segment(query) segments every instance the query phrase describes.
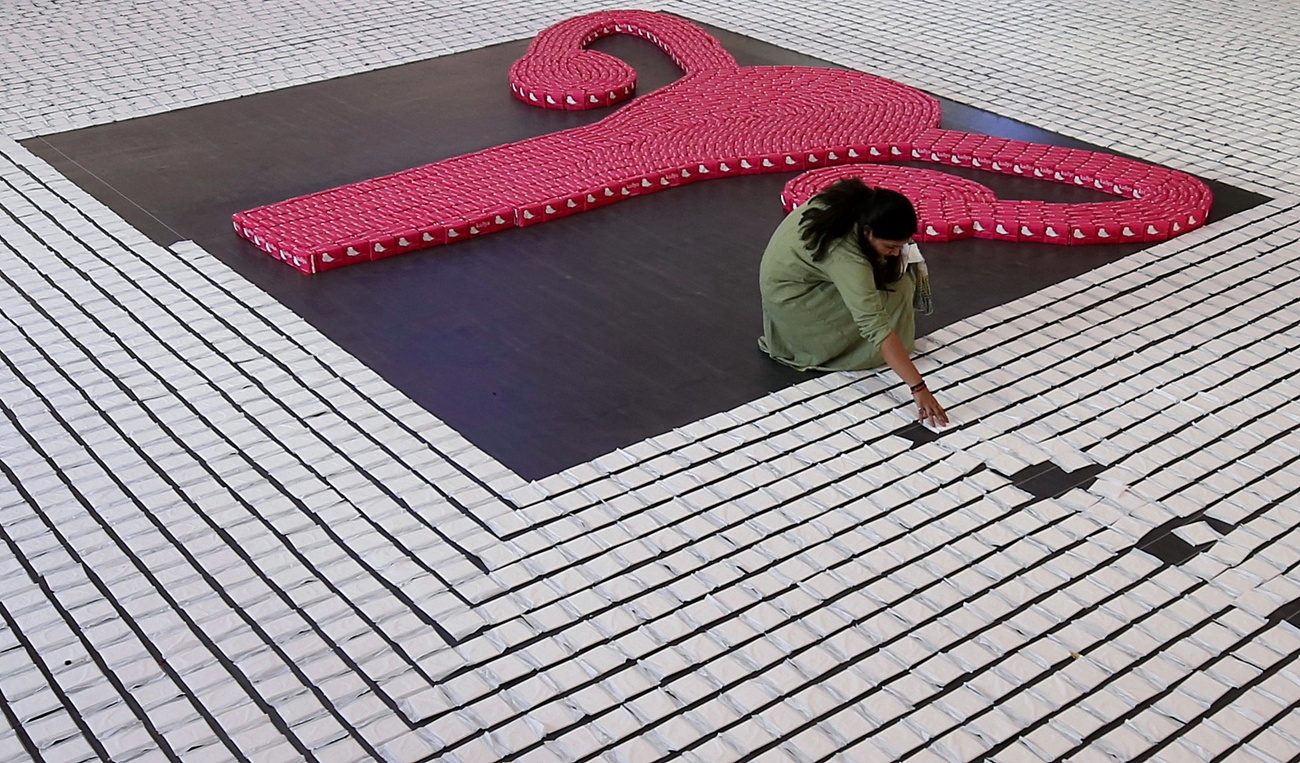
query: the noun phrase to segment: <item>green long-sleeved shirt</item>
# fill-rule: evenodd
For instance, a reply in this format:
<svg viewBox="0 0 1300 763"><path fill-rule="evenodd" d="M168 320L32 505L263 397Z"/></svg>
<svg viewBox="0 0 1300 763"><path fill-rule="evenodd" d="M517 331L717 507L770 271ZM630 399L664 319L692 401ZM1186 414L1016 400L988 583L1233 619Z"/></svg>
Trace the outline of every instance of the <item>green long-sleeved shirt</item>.
<svg viewBox="0 0 1300 763"><path fill-rule="evenodd" d="M877 289L871 265L862 254L854 234L834 242L823 259L815 263L800 234L800 220L805 206L794 209L776 229L759 264L764 330L758 346L776 360L801 370L859 370L886 365L879 347L891 331L896 332L909 353L914 348L915 318L912 301L915 285L911 275L905 275L886 290Z"/></svg>

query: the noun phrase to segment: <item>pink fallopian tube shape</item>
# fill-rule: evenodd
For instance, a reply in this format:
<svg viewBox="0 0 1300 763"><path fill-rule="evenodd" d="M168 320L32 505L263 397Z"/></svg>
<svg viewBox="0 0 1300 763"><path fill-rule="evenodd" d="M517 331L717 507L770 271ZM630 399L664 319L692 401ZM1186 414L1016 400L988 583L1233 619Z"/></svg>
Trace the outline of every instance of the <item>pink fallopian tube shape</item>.
<svg viewBox="0 0 1300 763"><path fill-rule="evenodd" d="M236 231L267 252L308 274L546 221L681 184L745 174L804 171L787 185L782 199L790 209L838 178L853 176L907 193L916 201L921 219L920 241L972 237L1071 244L1162 240L1204 224L1212 200L1208 187L1190 175L1118 156L940 129L940 106L934 98L900 83L852 70L786 66L739 67L717 40L686 20L647 11L615 10L569 18L541 32L509 71L510 89L523 102L543 108L579 110L630 101L599 122L488 149L237 213L232 217ZM900 161L923 161L1089 187L1119 197L1116 201L1074 204L1000 200L985 186L941 172L884 165ZM635 71L620 60L586 47L598 38L615 34L639 35L662 48L684 72L676 82L634 99Z"/></svg>

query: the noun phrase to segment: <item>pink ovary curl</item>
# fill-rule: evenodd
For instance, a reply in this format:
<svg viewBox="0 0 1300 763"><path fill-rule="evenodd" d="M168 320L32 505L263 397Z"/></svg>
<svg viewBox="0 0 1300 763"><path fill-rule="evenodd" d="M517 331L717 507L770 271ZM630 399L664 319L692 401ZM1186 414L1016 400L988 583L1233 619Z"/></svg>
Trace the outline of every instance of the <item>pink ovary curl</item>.
<svg viewBox="0 0 1300 763"><path fill-rule="evenodd" d="M1084 203L1063 203L999 200L993 191L975 182L932 170L883 166L835 167L806 172L787 183L781 198L789 211L838 179L853 177L902 192L915 202L921 222L918 241L943 241L969 237L1072 245L1164 240L1204 224L1213 198L1204 183L1187 174L1108 154L936 129L918 136L906 158L1074 185L1122 197L1127 200Z"/></svg>
<svg viewBox="0 0 1300 763"><path fill-rule="evenodd" d="M608 34L638 34L665 50L685 73L676 82L633 100L598 122L457 157L235 214L235 231L304 272L315 272L546 221L681 184L736 175L807 170L788 184L783 199L792 207L839 177L854 176L913 195L922 219L922 240L943 240L968 236L1074 244L1129 240L1158 241L1203 224L1210 205L1209 189L1190 175L1114 156L939 129L940 107L934 98L899 83L851 70L780 66L739 67L716 39L689 22L664 14L627 10L595 13L568 19L542 32L510 70L511 93L526 103L545 108L575 110L605 106L628 99L635 90L635 71L619 60L585 46ZM1112 202L1069 204L999 200L989 188L939 172L881 165L910 159L1086 186L1126 199Z"/></svg>
<svg viewBox="0 0 1300 763"><path fill-rule="evenodd" d="M544 108L575 110L603 107L626 100L635 91L636 71L622 61L587 46L601 38L618 34L643 37L659 47L688 75L701 72L737 68L735 61L717 40L693 24L675 17L652 12L630 10L590 14L565 20L545 30L534 39L525 55L511 66L509 76L512 94L528 104Z"/></svg>

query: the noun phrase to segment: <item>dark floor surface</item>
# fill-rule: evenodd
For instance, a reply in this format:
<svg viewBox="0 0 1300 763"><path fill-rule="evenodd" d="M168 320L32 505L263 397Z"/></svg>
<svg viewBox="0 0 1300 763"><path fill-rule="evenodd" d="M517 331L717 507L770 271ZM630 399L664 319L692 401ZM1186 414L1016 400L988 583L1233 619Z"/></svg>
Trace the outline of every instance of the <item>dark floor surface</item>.
<svg viewBox="0 0 1300 763"><path fill-rule="evenodd" d="M505 71L528 45L520 42L119 123L30 139L23 144L162 245L191 239L271 294L428 410L525 478L536 479L807 379L758 353L757 263L768 237L783 215L777 194L792 174L748 176L681 187L549 223L308 277L272 259L235 235L228 220L235 211L598 120L611 111L563 112L530 108L510 96ZM1071 247L968 240L923 246L934 281L936 312L917 321L920 335L1121 258L1142 245ZM1099 149L945 100L943 127L1046 143ZM642 94L676 79L678 71L656 48L639 39L617 36L594 45L635 65ZM1112 198L1084 189L964 170L1003 197L1085 202ZM742 65L783 64L828 66L822 61L711 28ZM1213 221L1255 205L1264 198L1214 182Z"/></svg>

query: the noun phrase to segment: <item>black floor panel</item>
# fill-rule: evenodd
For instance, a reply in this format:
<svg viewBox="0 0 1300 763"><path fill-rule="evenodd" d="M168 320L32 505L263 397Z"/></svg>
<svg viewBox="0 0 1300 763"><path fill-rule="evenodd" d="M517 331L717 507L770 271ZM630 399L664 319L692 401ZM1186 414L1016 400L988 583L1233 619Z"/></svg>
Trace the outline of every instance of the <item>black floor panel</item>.
<svg viewBox="0 0 1300 763"><path fill-rule="evenodd" d="M25 141L25 145L161 244L191 239L272 295L438 417L525 478L539 478L808 378L767 359L754 346L760 329L756 266L767 238L783 215L777 195L791 174L742 177L681 187L541 225L313 276L299 274L235 236L228 220L235 211L598 120L610 111L566 112L530 108L510 96L506 69L528 46L518 42L339 79ZM924 246L933 274L937 312L918 321L922 334L1123 257L1140 246L1062 247L969 240ZM1061 145L1092 147L947 101L943 127ZM617 36L595 44L636 66L642 94L673 80L679 72L656 48L639 39ZM1087 201L1114 198L1056 184L973 173L1005 198ZM742 65L783 64L826 66L825 62L712 28ZM1214 220L1262 202L1264 198L1214 183Z"/></svg>

